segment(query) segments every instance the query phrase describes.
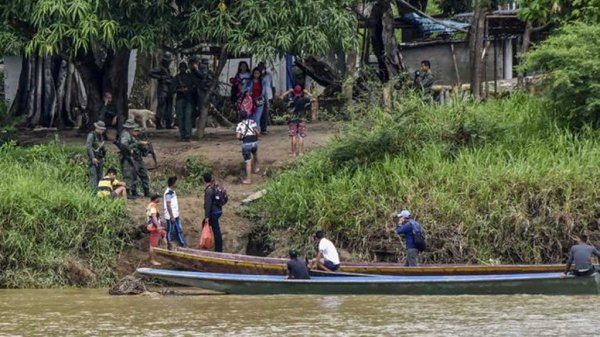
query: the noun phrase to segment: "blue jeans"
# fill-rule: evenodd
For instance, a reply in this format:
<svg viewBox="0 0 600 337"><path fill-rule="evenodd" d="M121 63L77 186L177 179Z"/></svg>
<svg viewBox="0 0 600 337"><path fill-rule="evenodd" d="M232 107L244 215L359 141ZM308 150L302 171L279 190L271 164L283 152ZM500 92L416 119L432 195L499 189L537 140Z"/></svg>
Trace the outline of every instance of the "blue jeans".
<svg viewBox="0 0 600 337"><path fill-rule="evenodd" d="M176 238L178 242L181 247L185 247L186 246L181 225L180 217L175 217L175 221L171 220L166 220L167 224L167 230L166 234L168 243L169 242L171 242L171 234L174 230L176 234Z"/></svg>
<svg viewBox="0 0 600 337"><path fill-rule="evenodd" d="M264 104L261 106L257 106L256 109L254 117L255 123L256 121L257 126L260 126L261 120L263 116L263 113L265 105Z"/></svg>
<svg viewBox="0 0 600 337"><path fill-rule="evenodd" d="M222 234L220 229L219 218L220 218L222 214L222 210L217 210L212 213L209 220L209 223L213 231L214 238L215 242L215 248L214 248L216 252L223 252L223 243Z"/></svg>

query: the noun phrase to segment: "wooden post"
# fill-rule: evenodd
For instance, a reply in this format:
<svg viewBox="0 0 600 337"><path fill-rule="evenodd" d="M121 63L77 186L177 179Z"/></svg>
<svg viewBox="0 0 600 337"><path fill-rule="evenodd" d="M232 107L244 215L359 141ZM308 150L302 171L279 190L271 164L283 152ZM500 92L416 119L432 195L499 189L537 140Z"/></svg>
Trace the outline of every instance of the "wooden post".
<svg viewBox="0 0 600 337"><path fill-rule="evenodd" d="M461 83L459 69L457 63L454 45L453 42L450 42L450 46L452 55L453 61L456 77L456 86L459 87L461 86Z"/></svg>

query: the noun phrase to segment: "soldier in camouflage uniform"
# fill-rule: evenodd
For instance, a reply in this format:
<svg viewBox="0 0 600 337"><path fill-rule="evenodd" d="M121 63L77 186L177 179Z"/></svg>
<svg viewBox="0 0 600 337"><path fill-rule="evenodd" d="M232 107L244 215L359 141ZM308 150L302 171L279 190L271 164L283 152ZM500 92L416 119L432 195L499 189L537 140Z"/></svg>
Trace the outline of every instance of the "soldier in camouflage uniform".
<svg viewBox="0 0 600 337"><path fill-rule="evenodd" d="M157 79L158 83L157 90L157 96L158 102L156 118L156 128L160 129L164 128L171 129L173 128L173 96L174 92L172 83L173 77L170 72L169 66L170 66L172 59L172 54L169 52L165 52L159 66L151 70L149 76L152 78Z"/></svg>
<svg viewBox="0 0 600 337"><path fill-rule="evenodd" d="M106 126L103 121L99 121L94 124L95 130L89 133L86 140L86 147L88 158L89 182L93 191L96 191L99 181L103 176L103 166L106 153L104 146L104 134L106 130Z"/></svg>
<svg viewBox="0 0 600 337"><path fill-rule="evenodd" d="M149 176L143 160L143 153L148 142L138 140L136 136L139 136L140 128L133 120L129 120L123 125L124 129L119 140L119 146L121 153L121 162L124 179L128 187L129 199L134 199L139 197L137 189L137 178L139 177L142 181L142 185L144 192L144 196L149 197L150 195L150 185Z"/></svg>

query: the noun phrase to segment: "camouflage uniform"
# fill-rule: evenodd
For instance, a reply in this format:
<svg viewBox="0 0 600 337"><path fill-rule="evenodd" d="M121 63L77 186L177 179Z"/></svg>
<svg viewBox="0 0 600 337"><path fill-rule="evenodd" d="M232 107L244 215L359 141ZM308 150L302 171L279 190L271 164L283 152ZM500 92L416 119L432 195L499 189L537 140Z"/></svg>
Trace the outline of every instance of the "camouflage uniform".
<svg viewBox="0 0 600 337"><path fill-rule="evenodd" d="M103 168L104 160L106 153L104 146L104 139L103 135L99 134L95 131L93 131L88 134L86 141L86 147L88 159L89 182L93 191L96 191L97 186L99 181L103 176ZM94 165L92 161L94 158L99 161L97 165Z"/></svg>
<svg viewBox="0 0 600 337"><path fill-rule="evenodd" d="M144 146L133 136L130 133L130 129L125 129L122 133L119 140L119 146L121 150L121 161L123 176L124 179L132 196L137 196L137 178L139 177L142 181L142 185L145 197L150 195L150 182L148 172L144 163L142 154L144 150Z"/></svg>

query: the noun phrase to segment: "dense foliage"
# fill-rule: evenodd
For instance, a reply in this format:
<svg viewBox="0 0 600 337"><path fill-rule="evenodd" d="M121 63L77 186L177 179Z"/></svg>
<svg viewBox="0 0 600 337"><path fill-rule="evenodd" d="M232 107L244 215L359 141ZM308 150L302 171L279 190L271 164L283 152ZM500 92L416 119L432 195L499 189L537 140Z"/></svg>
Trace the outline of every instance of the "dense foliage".
<svg viewBox="0 0 600 337"><path fill-rule="evenodd" d="M108 199L100 200L89 192L84 154L81 149L66 148L61 145L37 145L30 148L22 148L9 143L0 146L0 191L0 244L0 287L42 287L76 285L105 286L113 282L116 275L116 257L127 244L126 224L129 218L122 201ZM86 266L95 276L83 285L72 273L73 264Z"/></svg>
<svg viewBox="0 0 600 337"><path fill-rule="evenodd" d="M532 51L526 55L524 69L535 70L546 73L544 82L548 100L559 116L577 128L588 122L600 126L600 25L594 25L580 22L576 22L564 26L558 31Z"/></svg>
<svg viewBox="0 0 600 337"><path fill-rule="evenodd" d="M254 230L254 240L266 243L271 249L295 247L313 251L311 236L316 229L324 228L338 245L352 251L355 257L364 259L385 251L401 256L403 249L397 235L389 235L383 228L392 212L404 208L410 209L426 229L431 247L423 256L425 263L491 262L524 263L561 262L570 244L569 234L588 229L593 241L599 239L598 210L600 174L596 168L600 157L600 132L586 128L576 135L557 126L549 115L546 103L539 99L518 95L506 100L491 101L484 104L456 101L444 106L425 106L418 100L405 100L389 114L378 108L371 108L366 118L344 128L327 147L309 156L295 167L282 173L267 185L268 193L250 210L258 223Z"/></svg>

